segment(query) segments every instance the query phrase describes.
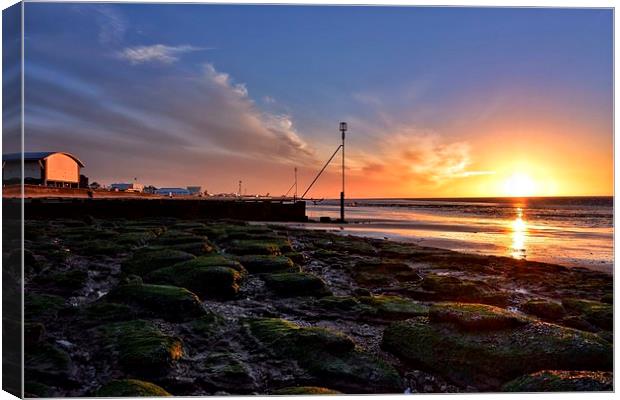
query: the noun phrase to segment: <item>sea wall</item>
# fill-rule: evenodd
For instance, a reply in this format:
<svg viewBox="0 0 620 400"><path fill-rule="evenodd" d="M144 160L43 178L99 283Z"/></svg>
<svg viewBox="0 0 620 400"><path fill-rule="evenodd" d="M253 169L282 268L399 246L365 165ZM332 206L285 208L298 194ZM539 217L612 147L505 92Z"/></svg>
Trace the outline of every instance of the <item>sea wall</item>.
<svg viewBox="0 0 620 400"><path fill-rule="evenodd" d="M147 199L143 198L121 199L92 199L74 198L57 200L47 199L26 199L24 203L24 214L26 219L73 218L80 218L88 215L98 218L127 218L136 219L150 217L200 218L215 219L232 219L250 221L307 221L305 201L287 202L269 200L249 201L193 199ZM19 207L19 199L10 199L4 198L7 207Z"/></svg>

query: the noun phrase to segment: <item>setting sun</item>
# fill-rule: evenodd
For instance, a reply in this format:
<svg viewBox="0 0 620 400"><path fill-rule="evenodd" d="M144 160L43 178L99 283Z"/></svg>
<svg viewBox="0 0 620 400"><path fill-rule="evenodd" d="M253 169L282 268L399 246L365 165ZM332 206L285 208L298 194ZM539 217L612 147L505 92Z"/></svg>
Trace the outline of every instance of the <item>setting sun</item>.
<svg viewBox="0 0 620 400"><path fill-rule="evenodd" d="M504 190L507 196L520 197L532 196L535 194L536 186L534 182L527 174L521 173L514 173L504 184Z"/></svg>

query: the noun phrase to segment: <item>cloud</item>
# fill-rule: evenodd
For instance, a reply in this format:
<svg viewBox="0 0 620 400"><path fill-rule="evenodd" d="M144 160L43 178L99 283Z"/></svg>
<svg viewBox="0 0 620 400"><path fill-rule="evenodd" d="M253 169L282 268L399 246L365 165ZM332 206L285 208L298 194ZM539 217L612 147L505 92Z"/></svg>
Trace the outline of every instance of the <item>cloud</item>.
<svg viewBox="0 0 620 400"><path fill-rule="evenodd" d="M105 45L114 45L121 42L127 30L127 22L120 12L112 6L106 5L76 5L76 6L80 12L89 12L92 10L95 14L95 19L99 29L98 38L100 44Z"/></svg>
<svg viewBox="0 0 620 400"><path fill-rule="evenodd" d="M156 45L144 46L127 47L118 53L119 57L128 61L133 65L141 64L149 62L158 62L166 64L171 64L178 61L178 56L185 53L203 50L207 50L205 48L197 47L189 45L171 46L160 44L154 44Z"/></svg>
<svg viewBox="0 0 620 400"><path fill-rule="evenodd" d="M372 153L364 153L356 155L357 163L353 163L352 172L369 176L380 176L387 180L404 180L432 186L441 186L455 179L487 174L492 174L492 171L471 171L467 169L471 166L470 145L463 141L447 142L436 132L408 128L384 132L376 137L374 146L376 150Z"/></svg>

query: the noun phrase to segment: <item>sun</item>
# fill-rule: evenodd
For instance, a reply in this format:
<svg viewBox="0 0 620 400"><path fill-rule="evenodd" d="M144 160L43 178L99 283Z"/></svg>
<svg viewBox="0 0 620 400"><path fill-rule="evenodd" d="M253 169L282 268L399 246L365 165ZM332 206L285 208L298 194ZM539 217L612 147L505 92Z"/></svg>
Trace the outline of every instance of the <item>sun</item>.
<svg viewBox="0 0 620 400"><path fill-rule="evenodd" d="M526 197L535 195L536 186L535 182L526 174L521 172L517 172L512 175L505 181L504 186L504 190L506 195L513 197Z"/></svg>

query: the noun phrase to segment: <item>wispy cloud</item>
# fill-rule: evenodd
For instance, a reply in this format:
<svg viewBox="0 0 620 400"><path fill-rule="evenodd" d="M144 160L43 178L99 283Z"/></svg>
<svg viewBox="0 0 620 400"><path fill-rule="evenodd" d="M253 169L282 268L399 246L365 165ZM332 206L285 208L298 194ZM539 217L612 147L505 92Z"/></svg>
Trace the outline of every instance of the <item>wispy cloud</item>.
<svg viewBox="0 0 620 400"><path fill-rule="evenodd" d="M355 172L368 176L377 175L386 179L414 181L424 185L441 186L455 179L481 175L492 174L492 171L475 171L469 170L472 163L470 146L467 142L459 141L449 142L436 132L406 128L393 131L387 131L377 136L374 152L369 154L360 154L358 158L360 162L354 166Z"/></svg>
<svg viewBox="0 0 620 400"><path fill-rule="evenodd" d="M156 45L127 47L122 50L118 53L119 57L128 61L133 65L141 64L149 62L157 62L166 64L170 64L178 61L179 55L190 52L205 50L208 48L199 47L188 45L171 46L162 44L154 44Z"/></svg>

